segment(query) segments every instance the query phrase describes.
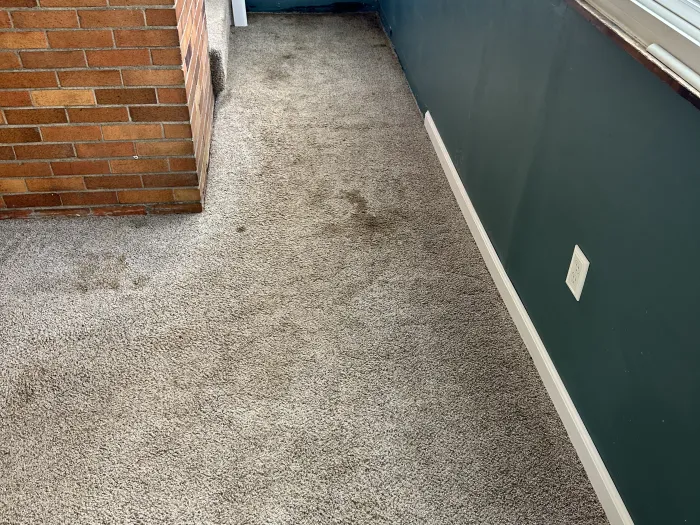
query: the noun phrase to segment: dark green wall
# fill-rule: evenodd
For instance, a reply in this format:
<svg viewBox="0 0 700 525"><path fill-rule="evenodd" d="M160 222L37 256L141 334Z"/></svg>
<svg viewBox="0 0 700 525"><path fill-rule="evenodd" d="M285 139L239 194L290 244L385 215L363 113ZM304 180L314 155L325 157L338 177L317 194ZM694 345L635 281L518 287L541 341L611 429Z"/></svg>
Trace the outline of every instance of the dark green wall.
<svg viewBox="0 0 700 525"><path fill-rule="evenodd" d="M378 7L378 0L335 0L247 0L247 9L251 12L345 12L376 11Z"/></svg>
<svg viewBox="0 0 700 525"><path fill-rule="evenodd" d="M430 110L479 215L637 525L700 523L700 169L700 113L561 0L380 0L381 14L421 108ZM592 263L580 303L576 302L563 282L575 244L579 244Z"/></svg>

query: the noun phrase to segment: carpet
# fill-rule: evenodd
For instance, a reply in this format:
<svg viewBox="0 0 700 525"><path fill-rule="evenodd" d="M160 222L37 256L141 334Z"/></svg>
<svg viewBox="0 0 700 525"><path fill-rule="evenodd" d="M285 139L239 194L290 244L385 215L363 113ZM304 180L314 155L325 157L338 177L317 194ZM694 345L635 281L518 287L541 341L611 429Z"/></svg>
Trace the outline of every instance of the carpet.
<svg viewBox="0 0 700 525"><path fill-rule="evenodd" d="M4 221L0 231L0 522L10 524L381 524L603 524L606 520L560 421L472 239L431 146L403 73L375 15L252 15L249 28L232 32L227 87L217 101L206 210L202 215Z"/></svg>

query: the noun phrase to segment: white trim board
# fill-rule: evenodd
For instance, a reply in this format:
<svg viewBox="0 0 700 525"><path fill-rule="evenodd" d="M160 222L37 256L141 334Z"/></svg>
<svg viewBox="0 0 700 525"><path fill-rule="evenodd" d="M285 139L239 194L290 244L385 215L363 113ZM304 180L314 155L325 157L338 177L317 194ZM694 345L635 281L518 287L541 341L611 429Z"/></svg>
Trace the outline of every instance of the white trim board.
<svg viewBox="0 0 700 525"><path fill-rule="evenodd" d="M244 27L248 26L247 19L246 5L245 0L231 0L231 4L233 13L234 26L239 27Z"/></svg>
<svg viewBox="0 0 700 525"><path fill-rule="evenodd" d="M527 312L507 274L474 208L429 112L425 115L425 126L456 198L476 243L501 296L523 339L549 395L552 400L583 465L611 525L634 525L632 520L586 428L577 411L555 367Z"/></svg>

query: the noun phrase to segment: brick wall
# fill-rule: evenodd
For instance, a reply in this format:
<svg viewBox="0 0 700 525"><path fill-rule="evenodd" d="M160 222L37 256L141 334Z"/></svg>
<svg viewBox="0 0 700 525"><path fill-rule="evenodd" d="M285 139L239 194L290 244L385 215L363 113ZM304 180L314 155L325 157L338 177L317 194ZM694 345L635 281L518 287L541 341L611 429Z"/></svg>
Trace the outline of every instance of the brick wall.
<svg viewBox="0 0 700 525"><path fill-rule="evenodd" d="M214 100L208 51L208 39L205 15L204 0L176 0L175 7L177 15L181 54L184 58L183 66L188 104L197 169L200 176L200 186L202 193L205 186L209 154L213 115Z"/></svg>
<svg viewBox="0 0 700 525"><path fill-rule="evenodd" d="M58 215L110 215L201 211L206 173L213 106L202 0L179 0L176 6L169 0L0 0L0 218Z"/></svg>

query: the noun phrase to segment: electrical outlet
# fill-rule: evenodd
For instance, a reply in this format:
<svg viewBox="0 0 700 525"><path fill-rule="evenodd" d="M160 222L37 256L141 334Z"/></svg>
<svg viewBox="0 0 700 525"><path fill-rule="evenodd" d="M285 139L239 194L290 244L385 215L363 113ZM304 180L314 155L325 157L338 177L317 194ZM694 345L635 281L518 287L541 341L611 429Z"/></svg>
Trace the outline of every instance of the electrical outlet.
<svg viewBox="0 0 700 525"><path fill-rule="evenodd" d="M580 299L590 263L581 250L576 244L566 279L566 283L577 301L580 301Z"/></svg>

